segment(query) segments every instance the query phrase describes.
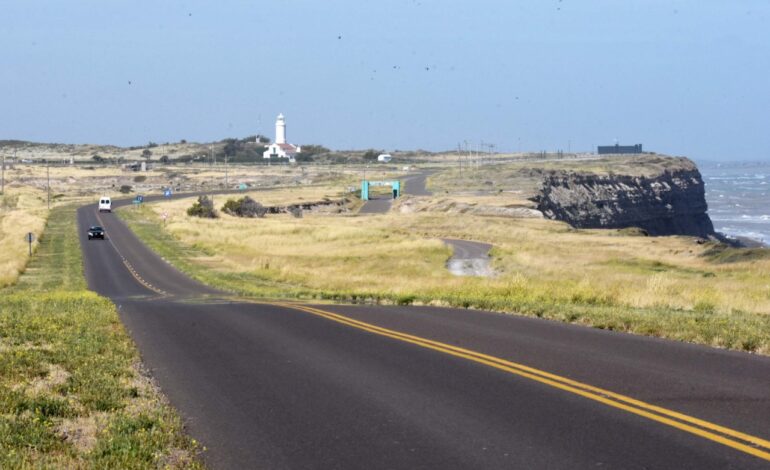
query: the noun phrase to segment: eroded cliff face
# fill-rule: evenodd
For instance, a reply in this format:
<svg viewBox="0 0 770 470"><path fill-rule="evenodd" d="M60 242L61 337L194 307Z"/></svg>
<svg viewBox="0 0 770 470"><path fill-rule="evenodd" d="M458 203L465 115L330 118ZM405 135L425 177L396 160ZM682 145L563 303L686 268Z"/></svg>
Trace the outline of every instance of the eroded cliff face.
<svg viewBox="0 0 770 470"><path fill-rule="evenodd" d="M545 176L540 193L533 199L546 217L567 222L576 228L614 228L637 227L644 229L651 235L690 235L704 238L714 234L713 225L708 215L703 181L695 164L688 159L681 159L681 164L673 168L667 168L657 175L643 176L611 175L602 176L588 173L554 172Z"/></svg>

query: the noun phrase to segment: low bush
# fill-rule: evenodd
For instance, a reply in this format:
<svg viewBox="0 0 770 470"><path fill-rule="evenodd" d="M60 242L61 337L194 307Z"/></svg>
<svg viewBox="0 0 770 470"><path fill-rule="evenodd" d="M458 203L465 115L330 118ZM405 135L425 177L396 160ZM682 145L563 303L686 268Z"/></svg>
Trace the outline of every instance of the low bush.
<svg viewBox="0 0 770 470"><path fill-rule="evenodd" d="M227 201L223 207L224 212L237 217L252 217L263 218L268 210L268 209L248 196L242 198L237 200L231 199Z"/></svg>
<svg viewBox="0 0 770 470"><path fill-rule="evenodd" d="M216 218L217 216L214 206L213 201L206 196L200 196L196 202L187 210L187 214L190 216L205 218Z"/></svg>

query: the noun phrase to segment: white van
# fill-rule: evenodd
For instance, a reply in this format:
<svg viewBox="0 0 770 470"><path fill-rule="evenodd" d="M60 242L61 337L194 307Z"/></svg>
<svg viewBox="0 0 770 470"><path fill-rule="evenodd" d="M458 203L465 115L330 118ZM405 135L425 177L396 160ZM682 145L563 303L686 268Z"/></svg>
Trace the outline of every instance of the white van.
<svg viewBox="0 0 770 470"><path fill-rule="evenodd" d="M100 198L98 208L99 212L111 212L111 201L110 197L104 196Z"/></svg>

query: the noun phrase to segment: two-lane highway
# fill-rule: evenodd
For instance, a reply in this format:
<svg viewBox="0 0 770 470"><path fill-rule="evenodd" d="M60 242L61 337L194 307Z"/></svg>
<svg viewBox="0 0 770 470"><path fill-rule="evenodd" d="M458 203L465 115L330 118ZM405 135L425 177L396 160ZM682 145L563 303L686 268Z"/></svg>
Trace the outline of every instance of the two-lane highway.
<svg viewBox="0 0 770 470"><path fill-rule="evenodd" d="M484 312L426 307L301 305L236 301L179 273L140 242L114 214L98 214L92 205L77 212L83 235L88 225L101 223L107 230L108 241L81 239L89 287L114 300L148 367L188 424L190 433L206 446L205 461L214 468L765 468L770 466L770 364L768 358L545 321Z"/></svg>

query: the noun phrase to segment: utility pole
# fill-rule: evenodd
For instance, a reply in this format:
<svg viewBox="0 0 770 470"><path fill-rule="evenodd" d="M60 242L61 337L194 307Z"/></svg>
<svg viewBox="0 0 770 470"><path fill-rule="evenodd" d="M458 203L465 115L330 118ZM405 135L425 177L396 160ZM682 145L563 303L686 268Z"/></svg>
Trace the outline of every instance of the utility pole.
<svg viewBox="0 0 770 470"><path fill-rule="evenodd" d="M50 162L46 161L47 177L47 205L49 211L50 209Z"/></svg>
<svg viewBox="0 0 770 470"><path fill-rule="evenodd" d="M462 150L461 145L462 144L458 143L457 148L457 158L458 168L461 168L461 154Z"/></svg>
<svg viewBox="0 0 770 470"><path fill-rule="evenodd" d="M465 140L463 141L464 145L464 150L463 154L466 151L470 152L469 147L470 149L470 147L467 140ZM468 162L466 162L466 170L468 166ZM470 153L468 158L469 160L470 158Z"/></svg>
<svg viewBox="0 0 770 470"><path fill-rule="evenodd" d="M2 161L2 174L0 177L0 194L4 194L4 181L5 161L5 155L3 152Z"/></svg>
<svg viewBox="0 0 770 470"><path fill-rule="evenodd" d="M229 185L228 180L228 156L226 152L225 155L225 189L228 189Z"/></svg>
<svg viewBox="0 0 770 470"><path fill-rule="evenodd" d="M482 140L480 141L479 148L479 153L477 156L477 160L476 164L477 168L479 168L483 162L485 149L488 145Z"/></svg>

